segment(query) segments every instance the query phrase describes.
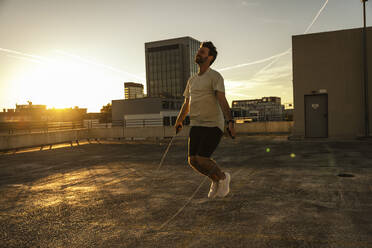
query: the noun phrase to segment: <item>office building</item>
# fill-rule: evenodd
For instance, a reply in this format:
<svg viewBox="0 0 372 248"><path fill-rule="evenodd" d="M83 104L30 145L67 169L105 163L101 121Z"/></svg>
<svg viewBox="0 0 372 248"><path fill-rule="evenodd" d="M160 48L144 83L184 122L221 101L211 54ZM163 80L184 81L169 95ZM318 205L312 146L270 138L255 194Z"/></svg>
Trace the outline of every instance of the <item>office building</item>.
<svg viewBox="0 0 372 248"><path fill-rule="evenodd" d="M299 137L320 138L324 137L345 138L357 138L365 135L366 125L365 117L366 109L364 80L363 45L363 28L336 31L292 36L293 56L293 71L294 109L294 118L293 137ZM368 97L367 101L369 121L369 135L371 135L372 125L372 107L371 103L372 91L372 27L367 27L367 49Z"/></svg>
<svg viewBox="0 0 372 248"><path fill-rule="evenodd" d="M152 97L182 97L187 81L191 75L197 74L197 65L194 61L194 59L201 42L190 37L178 38L158 41L145 43L146 78L147 92L147 96Z"/></svg>
<svg viewBox="0 0 372 248"><path fill-rule="evenodd" d="M144 88L143 84L136 83L132 82L126 82L124 83L125 95L125 99L130 99L143 98L144 96Z"/></svg>

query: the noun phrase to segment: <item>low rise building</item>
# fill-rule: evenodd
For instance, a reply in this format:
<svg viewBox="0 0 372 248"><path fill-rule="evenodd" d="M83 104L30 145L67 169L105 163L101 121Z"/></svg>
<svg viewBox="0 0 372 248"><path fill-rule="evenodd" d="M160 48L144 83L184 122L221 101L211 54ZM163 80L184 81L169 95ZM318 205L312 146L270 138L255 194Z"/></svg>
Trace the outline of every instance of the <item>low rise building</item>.
<svg viewBox="0 0 372 248"><path fill-rule="evenodd" d="M30 102L28 103L30 104L20 105L17 104L15 109L4 109L3 112L0 112L0 122L38 122L43 121L52 122L75 121L81 121L84 117L87 112L87 108L80 108L76 107L72 108L57 109L51 108L53 109L47 109L46 105L35 105Z"/></svg>
<svg viewBox="0 0 372 248"><path fill-rule="evenodd" d="M112 122L113 126L156 126L158 125L163 126L174 125L180 109L183 103L184 99L180 98L173 98L151 97L146 97L141 99L128 99L112 100ZM184 123L188 124L188 120Z"/></svg>
<svg viewBox="0 0 372 248"><path fill-rule="evenodd" d="M125 95L125 99L131 99L142 98L145 96L144 93L144 85L142 84L131 82L126 82L124 83Z"/></svg>
<svg viewBox="0 0 372 248"><path fill-rule="evenodd" d="M283 115L284 111L284 105L281 105L281 97L264 97L260 99L242 100L236 100L232 102L232 107L233 113L235 118L239 119L240 118L248 118L253 120L251 121L280 121L284 119Z"/></svg>

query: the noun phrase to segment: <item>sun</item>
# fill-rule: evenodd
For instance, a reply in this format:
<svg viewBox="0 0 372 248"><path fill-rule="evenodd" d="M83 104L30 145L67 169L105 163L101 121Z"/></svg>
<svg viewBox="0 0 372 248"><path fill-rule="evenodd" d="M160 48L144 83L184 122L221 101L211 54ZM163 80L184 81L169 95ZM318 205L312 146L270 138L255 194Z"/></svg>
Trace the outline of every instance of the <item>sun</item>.
<svg viewBox="0 0 372 248"><path fill-rule="evenodd" d="M95 109L99 108L100 101L104 95L105 82L112 80L112 77L107 72L98 69L91 65L61 58L47 60L49 62L44 62L33 66L32 70L20 73L13 83L14 89L17 95L17 99L21 99L22 103L30 100L35 103L47 105L48 108L63 108L76 106Z"/></svg>

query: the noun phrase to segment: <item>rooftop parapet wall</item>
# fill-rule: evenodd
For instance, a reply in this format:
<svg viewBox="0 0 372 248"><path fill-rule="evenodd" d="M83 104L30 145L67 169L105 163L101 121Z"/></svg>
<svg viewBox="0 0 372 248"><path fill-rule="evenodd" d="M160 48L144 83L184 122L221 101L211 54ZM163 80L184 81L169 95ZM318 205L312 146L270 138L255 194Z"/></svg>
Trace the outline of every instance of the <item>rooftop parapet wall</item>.
<svg viewBox="0 0 372 248"><path fill-rule="evenodd" d="M84 129L61 131L42 133L21 134L0 136L0 150L8 150L44 146L62 143L67 143L87 139L99 139L122 138L128 139L135 138L159 138L172 137L174 134L174 127L155 127L133 128L114 127L112 128L100 128ZM293 122L256 122L254 123L250 123L236 124L236 128L237 134L254 134L277 133L285 133L290 134L293 126ZM189 132L189 126L185 126L183 130L177 136L187 137Z"/></svg>

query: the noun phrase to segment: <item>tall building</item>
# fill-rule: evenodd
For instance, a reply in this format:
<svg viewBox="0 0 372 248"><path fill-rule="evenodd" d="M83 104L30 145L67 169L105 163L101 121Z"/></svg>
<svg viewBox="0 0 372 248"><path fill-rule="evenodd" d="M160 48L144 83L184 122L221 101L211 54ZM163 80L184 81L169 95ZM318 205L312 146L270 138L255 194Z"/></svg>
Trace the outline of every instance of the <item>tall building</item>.
<svg viewBox="0 0 372 248"><path fill-rule="evenodd" d="M143 98L144 96L144 88L143 84L136 83L132 82L126 82L124 83L125 95L125 99L130 99Z"/></svg>
<svg viewBox="0 0 372 248"><path fill-rule="evenodd" d="M187 81L191 75L197 73L197 66L194 59L201 42L190 37L182 37L178 38L158 41L145 43L146 78L147 88L147 95L150 97L182 97Z"/></svg>

